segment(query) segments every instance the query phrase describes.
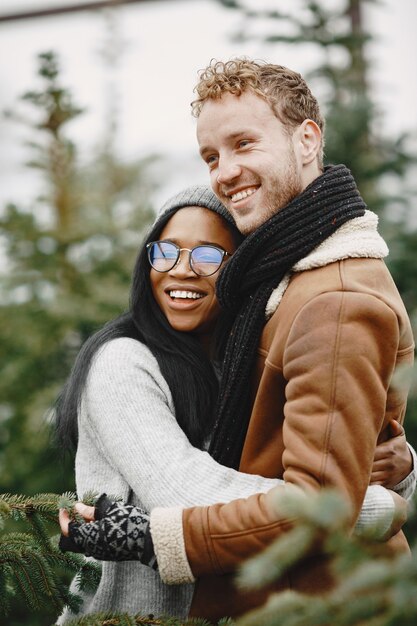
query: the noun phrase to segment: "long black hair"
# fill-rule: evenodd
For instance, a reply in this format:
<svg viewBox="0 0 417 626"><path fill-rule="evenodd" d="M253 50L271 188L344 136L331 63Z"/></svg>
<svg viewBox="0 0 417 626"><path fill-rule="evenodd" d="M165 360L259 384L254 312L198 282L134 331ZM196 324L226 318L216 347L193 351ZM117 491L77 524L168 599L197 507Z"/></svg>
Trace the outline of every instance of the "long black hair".
<svg viewBox="0 0 417 626"><path fill-rule="evenodd" d="M153 225L145 238L138 255L133 272L131 288L129 310L108 323L85 342L78 355L69 377L56 403L55 410L56 439L59 446L73 451L76 447L78 438L77 416L83 390L94 355L107 342L120 337L127 337L135 339L147 345L157 360L160 369L169 386L173 399L178 423L194 446L201 448L213 425L214 409L218 392L218 382L212 364L197 338L190 333L177 331L172 328L153 297L150 279L150 271L146 248L146 243L156 240L174 213L180 209L176 207L168 211ZM224 219L225 226L231 230L237 243L241 240L237 230Z"/></svg>

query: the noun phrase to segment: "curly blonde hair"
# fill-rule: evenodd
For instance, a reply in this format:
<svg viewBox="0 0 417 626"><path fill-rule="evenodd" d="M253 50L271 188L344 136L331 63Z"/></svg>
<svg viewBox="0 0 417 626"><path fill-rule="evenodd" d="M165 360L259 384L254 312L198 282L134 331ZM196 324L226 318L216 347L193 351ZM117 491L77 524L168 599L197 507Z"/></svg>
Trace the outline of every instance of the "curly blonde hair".
<svg viewBox="0 0 417 626"><path fill-rule="evenodd" d="M241 58L235 58L225 62L217 61L213 59L207 67L199 72L199 81L194 89L197 97L191 104L193 116L199 117L204 104L209 99L220 99L224 92L239 96L244 92L250 90L266 100L270 105L276 116L290 133L306 119L311 119L317 124L322 133L321 148L318 156L319 166L323 167L323 153L324 141L323 136L325 123L320 111L318 103L302 76L298 73L283 66Z"/></svg>

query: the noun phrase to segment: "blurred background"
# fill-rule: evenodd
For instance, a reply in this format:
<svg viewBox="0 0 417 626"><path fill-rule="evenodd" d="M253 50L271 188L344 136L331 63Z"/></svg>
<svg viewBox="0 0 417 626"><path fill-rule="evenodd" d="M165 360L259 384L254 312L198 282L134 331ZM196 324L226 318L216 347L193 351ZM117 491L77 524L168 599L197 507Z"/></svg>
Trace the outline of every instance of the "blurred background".
<svg viewBox="0 0 417 626"><path fill-rule="evenodd" d="M163 200L186 184L209 182L205 166L199 160L190 108L197 72L213 58L226 60L239 54L289 66L306 76L327 117L326 163L344 162L352 170L369 208L380 214L380 228L390 247L388 263L417 330L417 104L416 40L417 4L414 0L251 0L134 0L117 2L70 0L2 0L0 7L0 342L0 491L27 494L73 490L73 459L65 457L51 442L51 408L81 344L95 329L127 307L130 273L143 232ZM417 446L416 376L410 381L399 371L399 383L413 386L406 424L407 438ZM28 616L18 606L9 624L48 624L52 618ZM407 531L411 540L417 535L417 523L410 521Z"/></svg>

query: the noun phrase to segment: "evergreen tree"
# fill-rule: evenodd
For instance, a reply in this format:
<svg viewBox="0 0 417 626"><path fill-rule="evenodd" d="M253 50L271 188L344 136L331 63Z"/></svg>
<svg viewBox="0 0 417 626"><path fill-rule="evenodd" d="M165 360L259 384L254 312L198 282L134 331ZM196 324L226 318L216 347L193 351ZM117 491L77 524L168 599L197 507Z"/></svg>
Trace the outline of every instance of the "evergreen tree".
<svg viewBox="0 0 417 626"><path fill-rule="evenodd" d="M331 562L335 581L335 589L322 598L292 591L271 594L265 605L251 611L235 621L225 617L218 622L218 626L385 626L414 626L417 620L417 605L415 601L415 592L417 584L417 560L405 554L389 558L372 530L361 536L350 536L347 531L350 515L349 508L340 494L329 490L314 494L279 494L271 504L296 522L292 529L263 552L243 564L237 578L237 584L243 589L257 589L270 585L319 545ZM20 602L26 602L34 612L47 605L52 615L58 615L63 605L68 604L75 610L79 600L62 582L62 569L77 576L79 589L94 589L98 582L100 566L96 563L86 562L81 555L58 552L56 535L49 539L49 534L56 529L57 506L73 507L74 494L65 494L61 497L54 494L40 494L31 498L7 495L0 496L0 618L10 624L10 599L15 596ZM105 612L75 617L68 626L215 626L204 619L183 620L167 616L158 618L151 615L131 615L113 612ZM5 531L3 524L9 518L24 520L30 528L30 532ZM417 548L416 544L412 551L412 557L416 556Z"/></svg>
<svg viewBox="0 0 417 626"><path fill-rule="evenodd" d="M21 103L11 117L21 120L23 108L28 118L25 122L31 136L29 147L31 154L28 166L38 170L43 181L43 193L27 206L8 205L0 214L0 241L5 262L0 271L0 486L0 492L27 494L74 490L73 458L65 458L51 443L51 409L83 341L106 321L127 308L131 272L144 229L153 218L149 197L153 186L148 170L155 157L125 164L116 156L113 143L114 126L94 156L87 161L82 159L68 132L73 121L84 112L61 82L57 58L52 52L39 55L39 88L25 94ZM46 624L56 617L52 606L29 615L24 603L12 597L8 626ZM64 579L70 581L71 571L67 569Z"/></svg>
<svg viewBox="0 0 417 626"><path fill-rule="evenodd" d="M56 540L50 540L51 527L56 531L58 506L72 507L75 502L75 494L66 494L61 498L54 494L39 494L32 497L18 495L2 494L0 499L0 615L2 620L11 613L12 599L17 598L18 602L24 602L33 612L45 608L57 614L66 604L76 611L79 605L79 598L69 592L68 586L62 576L62 570L66 570L77 576L79 589L94 590L99 582L101 568L97 562L87 562L81 554L63 553L58 549ZM25 526L29 528L29 532L15 532L10 520L25 522ZM12 530L7 530L6 524L8 520Z"/></svg>
<svg viewBox="0 0 417 626"><path fill-rule="evenodd" d="M39 74L44 83L40 90L26 93L23 99L37 115L31 127L38 138L30 143L32 155L29 165L42 173L45 185L44 194L28 207L7 206L0 217L0 232L7 263L0 275L0 398L0 489L4 491L34 493L45 489L61 491L69 487L56 470L57 462L48 446L49 430L45 423L45 414L52 405L82 342L103 323L126 309L131 272L144 227L153 217L149 200L150 185L145 168L150 159L126 165L116 158L112 145L107 142L90 163L81 163L76 147L66 134L67 127L83 111L74 103L70 92L60 84L57 60L53 53L40 54Z"/></svg>
<svg viewBox="0 0 417 626"><path fill-rule="evenodd" d="M281 495L276 498L275 507L297 521L293 529L280 538L263 553L243 565L238 581L241 587L255 589L263 587L271 583L297 563L318 544L331 561L336 585L333 591L321 597L290 591L272 594L265 605L246 614L235 622L237 626L413 626L417 621L417 605L415 601L415 592L417 584L417 561L406 553L390 559L370 532L361 537L349 535L346 531L349 518L349 509L340 495L329 490L313 495ZM412 550L414 558L417 550L416 544Z"/></svg>
<svg viewBox="0 0 417 626"><path fill-rule="evenodd" d="M13 607L12 599L30 608L32 617L30 624L33 624L33 613L46 609L43 613L43 626L47 617L51 624L67 604L76 613L80 603L80 597L70 592L62 572L70 573L76 580L78 591L95 591L100 579L101 565L95 561L87 561L82 555L69 552L63 553L58 549L57 520L58 508L72 509L76 499L75 494L67 493L62 496L54 494L38 494L32 497L7 494L0 495L0 619L2 624L6 618L8 624L12 623L11 611ZM151 615L131 615L113 612L105 612L78 617L68 623L73 626L209 626L208 622L202 619L182 620L170 617L156 618ZM25 525L25 532L15 532L16 521ZM231 624L230 619L219 620L218 626L227 626ZM92 493L90 498L86 496L86 502L93 504L96 499ZM28 617L25 622L25 626L29 626Z"/></svg>

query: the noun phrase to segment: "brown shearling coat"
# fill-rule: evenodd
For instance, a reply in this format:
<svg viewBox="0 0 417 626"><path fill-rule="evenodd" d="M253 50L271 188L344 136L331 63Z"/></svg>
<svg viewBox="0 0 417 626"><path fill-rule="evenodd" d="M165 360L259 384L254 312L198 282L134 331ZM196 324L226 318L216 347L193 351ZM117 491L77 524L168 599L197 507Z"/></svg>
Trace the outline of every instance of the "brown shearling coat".
<svg viewBox="0 0 417 626"><path fill-rule="evenodd" d="M383 260L372 258L349 258L293 275L277 309L264 328L253 378L253 407L239 470L269 477L283 477L286 481L309 491L316 491L327 486L337 488L352 505L352 526L358 516L369 480L376 443L386 438L387 423L393 418L403 422L407 392L392 385L393 373L398 366L413 362L414 346L410 323L402 301ZM233 573L242 561L260 550L289 529L289 520L272 514L267 504L268 495L256 495L244 500L184 510L182 518L187 559L197 583L190 615L214 620L224 616L235 617L262 603L268 592L238 593L233 584ZM322 593L331 588L332 580L323 558L316 556L305 560L300 567L284 577L274 588L281 589L289 588L310 593ZM387 550L402 551L409 549L401 531L387 542Z"/></svg>

